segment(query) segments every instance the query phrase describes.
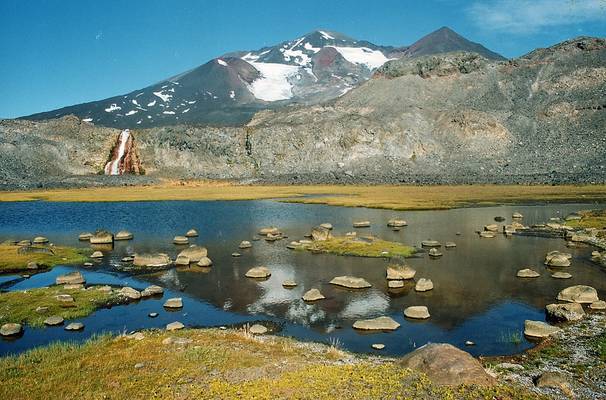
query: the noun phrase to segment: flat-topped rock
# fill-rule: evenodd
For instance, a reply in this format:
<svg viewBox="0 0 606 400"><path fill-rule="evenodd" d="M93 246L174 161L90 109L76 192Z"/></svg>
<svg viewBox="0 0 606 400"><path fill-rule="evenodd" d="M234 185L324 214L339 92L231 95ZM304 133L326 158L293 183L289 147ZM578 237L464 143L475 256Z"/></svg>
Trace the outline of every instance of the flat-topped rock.
<svg viewBox="0 0 606 400"><path fill-rule="evenodd" d="M152 285L147 287L141 292L141 296L144 297L148 297L160 295L163 295L164 291L165 290L161 287L156 285Z"/></svg>
<svg viewBox="0 0 606 400"><path fill-rule="evenodd" d="M62 303L74 303L75 301L75 300L72 295L66 294L59 294L55 296L57 300L58 301Z"/></svg>
<svg viewBox="0 0 606 400"><path fill-rule="evenodd" d="M261 228L258 233L261 236L274 235L276 236L281 234L280 230L276 227L263 227L265 228Z"/></svg>
<svg viewBox="0 0 606 400"><path fill-rule="evenodd" d="M141 293L137 290L134 289L130 287L122 287L118 292L118 294L130 300L137 300L141 298Z"/></svg>
<svg viewBox="0 0 606 400"><path fill-rule="evenodd" d="M198 261L197 265L200 267L209 267L213 265L213 264L212 260L208 257L203 257Z"/></svg>
<svg viewBox="0 0 606 400"><path fill-rule="evenodd" d="M593 310L606 310L606 301L600 300L599 300L590 304L589 308Z"/></svg>
<svg viewBox="0 0 606 400"><path fill-rule="evenodd" d="M406 265L402 266L398 265L389 265L386 270L386 280L404 280L413 279L417 271Z"/></svg>
<svg viewBox="0 0 606 400"><path fill-rule="evenodd" d="M188 265L192 262L191 261L188 256L178 255L174 263L177 266L190 266Z"/></svg>
<svg viewBox="0 0 606 400"><path fill-rule="evenodd" d="M84 329L84 324L80 322L71 322L73 323L69 323L64 329L67 331L80 331Z"/></svg>
<svg viewBox="0 0 606 400"><path fill-rule="evenodd" d="M321 223L319 226L326 229L331 230L333 229L333 225L330 223Z"/></svg>
<svg viewBox="0 0 606 400"><path fill-rule="evenodd" d="M44 244L49 243L49 239L45 237L41 236L37 236L39 237L35 237L32 241L33 244Z"/></svg>
<svg viewBox="0 0 606 400"><path fill-rule="evenodd" d="M424 373L428 376L432 383L439 385L457 386L463 384L471 385L490 386L496 384L496 380L486 372L480 363L471 355L449 344L433 343L422 346L400 359L399 363L403 368L407 368Z"/></svg>
<svg viewBox="0 0 606 400"><path fill-rule="evenodd" d="M241 254L237 252L234 252L230 255L235 258L241 257Z"/></svg>
<svg viewBox="0 0 606 400"><path fill-rule="evenodd" d="M483 231L479 233L480 238L495 238L496 236L494 232L490 231Z"/></svg>
<svg viewBox="0 0 606 400"><path fill-rule="evenodd" d="M391 289L396 289L403 288L405 285L404 280L389 280L388 283L388 288Z"/></svg>
<svg viewBox="0 0 606 400"><path fill-rule="evenodd" d="M270 271L267 267L263 266L258 266L260 267L254 267L250 269L246 272L245 276L251 278L263 279L267 278L271 276L271 272Z"/></svg>
<svg viewBox="0 0 606 400"><path fill-rule="evenodd" d="M44 320L44 324L48 326L56 326L60 325L64 323L64 318L60 316L55 315L49 317Z"/></svg>
<svg viewBox="0 0 606 400"><path fill-rule="evenodd" d="M250 333L254 335L262 335L268 332L268 329L264 326L260 324L255 324L251 326L250 325L249 332Z"/></svg>
<svg viewBox="0 0 606 400"><path fill-rule="evenodd" d="M423 292L431 290L434 288L433 282L430 279L422 278L418 280L415 286L415 291L419 292Z"/></svg>
<svg viewBox="0 0 606 400"><path fill-rule="evenodd" d="M93 244L112 244L114 240L114 237L112 233L108 231L102 230L97 230L89 239L90 243Z"/></svg>
<svg viewBox="0 0 606 400"><path fill-rule="evenodd" d="M168 255L164 253L155 253L151 254L134 254L133 264L134 266L155 268L164 267L170 265L172 261Z"/></svg>
<svg viewBox="0 0 606 400"><path fill-rule="evenodd" d="M456 243L452 242L445 242L444 246L446 247L444 248L451 249L456 247Z"/></svg>
<svg viewBox="0 0 606 400"><path fill-rule="evenodd" d="M540 276L540 275L537 271L527 268L526 269L522 269L517 272L516 276L519 278L536 278Z"/></svg>
<svg viewBox="0 0 606 400"><path fill-rule="evenodd" d="M297 283L293 280L285 280L284 282L283 280L282 286L288 288L296 287L297 285Z"/></svg>
<svg viewBox="0 0 606 400"><path fill-rule="evenodd" d="M173 244L178 245L185 245L189 244L189 240L188 237L184 236L175 236L173 239Z"/></svg>
<svg viewBox="0 0 606 400"><path fill-rule="evenodd" d="M199 235L197 230L195 229L191 229L186 232L185 236L189 238L194 237L198 237Z"/></svg>
<svg viewBox="0 0 606 400"><path fill-rule="evenodd" d="M337 276L330 281L331 284L343 287L350 288L358 289L365 288L369 288L372 286L369 282L362 278L350 276Z"/></svg>
<svg viewBox="0 0 606 400"><path fill-rule="evenodd" d="M90 257L93 258L97 259L102 258L104 256L102 252L97 250L92 253Z"/></svg>
<svg viewBox="0 0 606 400"><path fill-rule="evenodd" d="M324 241L328 240L332 238L331 230L325 227L319 226L315 226L317 227L312 228L311 235L313 240L316 241Z"/></svg>
<svg viewBox="0 0 606 400"><path fill-rule="evenodd" d="M0 336L8 337L11 336L15 336L21 334L23 330L23 326L21 324L17 323L5 323L7 324L3 324L0 328Z"/></svg>
<svg viewBox="0 0 606 400"><path fill-rule="evenodd" d="M547 323L542 321L538 321L526 320L524 324L524 335L535 338L545 338L561 330L560 328L550 325Z"/></svg>
<svg viewBox="0 0 606 400"><path fill-rule="evenodd" d="M181 308L183 307L182 298L170 298L164 303L163 307L170 309L176 309Z"/></svg>
<svg viewBox="0 0 606 400"><path fill-rule="evenodd" d="M240 249L247 249L252 247L252 243L250 241L244 240L245 241L241 241L238 247Z"/></svg>
<svg viewBox="0 0 606 400"><path fill-rule="evenodd" d="M441 257L443 254L436 248L431 248L428 253L429 257L436 258Z"/></svg>
<svg viewBox="0 0 606 400"><path fill-rule="evenodd" d="M489 224L484 226L484 231L493 232L498 232L499 228L500 227L496 224Z"/></svg>
<svg viewBox="0 0 606 400"><path fill-rule="evenodd" d="M567 267L571 265L571 262L569 256L568 258L566 254L561 254L557 253L559 254L551 254L547 255L544 263L549 266L558 267Z"/></svg>
<svg viewBox="0 0 606 400"><path fill-rule="evenodd" d="M117 240L131 240L133 239L133 235L132 233L128 231L122 230L115 234L114 239Z"/></svg>
<svg viewBox="0 0 606 400"><path fill-rule="evenodd" d="M176 321L166 325L166 330L169 331L181 330L182 329L185 327L184 324L178 321Z"/></svg>
<svg viewBox="0 0 606 400"><path fill-rule="evenodd" d="M84 232L79 234L78 239L81 241L89 241L93 234L89 232Z"/></svg>
<svg viewBox="0 0 606 400"><path fill-rule="evenodd" d="M381 343L375 343L371 345L371 349L372 348L376 350L383 350L385 347L385 345Z"/></svg>
<svg viewBox="0 0 606 400"><path fill-rule="evenodd" d="M312 301L316 301L320 300L325 299L325 297L318 289L314 288L306 292L302 297L303 300L311 302Z"/></svg>
<svg viewBox="0 0 606 400"><path fill-rule="evenodd" d="M365 220L363 221L356 221L353 223L353 227L356 228L367 228L371 226L370 221Z"/></svg>
<svg viewBox="0 0 606 400"><path fill-rule="evenodd" d="M84 284L85 280L82 274L79 271L75 271L64 275L61 275L56 278L56 284L58 285L73 284Z"/></svg>
<svg viewBox="0 0 606 400"><path fill-rule="evenodd" d="M564 322L577 321L583 318L586 314L581 304L577 303L567 303L565 304L550 304L546 306L546 312L547 318L553 321L560 322Z"/></svg>
<svg viewBox="0 0 606 400"><path fill-rule="evenodd" d="M409 306L411 307L407 307L404 311L404 315L408 318L417 319L426 319L430 317L430 315L427 307L425 306Z"/></svg>
<svg viewBox="0 0 606 400"><path fill-rule="evenodd" d="M424 247L441 247L441 243L438 241L430 239L429 239L421 241L421 246Z"/></svg>
<svg viewBox="0 0 606 400"><path fill-rule="evenodd" d="M382 316L373 319L361 320L356 321L353 325L353 329L364 330L374 330L389 331L398 329L401 325L390 317L386 316Z"/></svg>
<svg viewBox="0 0 606 400"><path fill-rule="evenodd" d="M557 300L577 303L588 304L595 302L599 300L597 292L595 288L589 286L583 285L576 285L563 289L557 296Z"/></svg>
<svg viewBox="0 0 606 400"><path fill-rule="evenodd" d="M557 279L568 279L572 278L572 275L570 273L566 272L557 271L552 274L551 277Z"/></svg>
<svg viewBox="0 0 606 400"><path fill-rule="evenodd" d="M197 263L203 258L208 256L208 251L206 247L196 245L192 245L179 252L178 256L183 256L189 258L190 263Z"/></svg>
<svg viewBox="0 0 606 400"><path fill-rule="evenodd" d="M518 212L514 212L512 215L512 218L515 219L522 219L523 217L523 215L522 214Z"/></svg>
<svg viewBox="0 0 606 400"><path fill-rule="evenodd" d="M395 219L390 219L387 224L388 227L402 227L407 226L407 222L405 220L399 219L393 218Z"/></svg>

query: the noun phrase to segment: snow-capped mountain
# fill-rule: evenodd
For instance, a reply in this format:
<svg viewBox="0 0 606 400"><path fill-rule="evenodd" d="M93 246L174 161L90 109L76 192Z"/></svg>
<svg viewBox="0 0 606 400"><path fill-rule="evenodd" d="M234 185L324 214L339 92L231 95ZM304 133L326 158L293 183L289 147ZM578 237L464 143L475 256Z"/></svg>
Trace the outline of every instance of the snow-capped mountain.
<svg viewBox="0 0 606 400"><path fill-rule="evenodd" d="M318 30L292 40L257 50L228 53L196 68L151 86L119 96L32 115L23 118L38 120L73 114L86 121L101 125L122 128L134 128L186 123L198 123L216 125L228 125L245 123L259 110L295 104L312 104L336 98L343 95L370 78L374 70L392 58L399 57L406 48L396 48L389 46L379 46L366 41L360 41L332 31Z"/></svg>

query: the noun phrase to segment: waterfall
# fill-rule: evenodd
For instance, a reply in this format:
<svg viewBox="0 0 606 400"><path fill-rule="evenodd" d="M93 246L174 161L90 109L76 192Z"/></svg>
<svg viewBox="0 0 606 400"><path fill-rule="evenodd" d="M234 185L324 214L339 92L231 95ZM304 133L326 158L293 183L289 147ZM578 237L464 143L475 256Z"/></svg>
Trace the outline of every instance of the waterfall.
<svg viewBox="0 0 606 400"><path fill-rule="evenodd" d="M121 175L120 164L125 154L126 150L127 143L129 139L130 135L129 129L124 129L121 133L119 137L118 151L116 152L114 148L113 156L112 160L107 163L104 170L105 175Z"/></svg>

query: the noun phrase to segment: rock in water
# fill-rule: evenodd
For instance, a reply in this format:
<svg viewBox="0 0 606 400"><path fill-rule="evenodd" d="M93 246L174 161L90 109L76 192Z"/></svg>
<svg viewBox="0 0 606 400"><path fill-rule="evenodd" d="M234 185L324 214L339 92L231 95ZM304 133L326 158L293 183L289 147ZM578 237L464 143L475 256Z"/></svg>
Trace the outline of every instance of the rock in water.
<svg viewBox="0 0 606 400"><path fill-rule="evenodd" d="M548 319L558 322L565 322L576 321L582 319L586 314L581 304L577 303L569 303L565 304L550 304L546 306L546 314Z"/></svg>
<svg viewBox="0 0 606 400"><path fill-rule="evenodd" d="M89 241L93 234L88 232L82 232L84 233L80 233L78 238L79 238L80 241Z"/></svg>
<svg viewBox="0 0 606 400"><path fill-rule="evenodd" d="M375 343L371 345L372 348L376 350L381 350L385 348L385 345L381 343Z"/></svg>
<svg viewBox="0 0 606 400"><path fill-rule="evenodd" d="M371 226L370 221L357 221L353 223L353 227L356 228L367 228Z"/></svg>
<svg viewBox="0 0 606 400"><path fill-rule="evenodd" d="M333 229L333 225L330 223L323 223L319 225L321 227L326 229L331 230Z"/></svg>
<svg viewBox="0 0 606 400"><path fill-rule="evenodd" d="M365 279L351 276L339 276L334 278L330 282L331 284L344 287L357 289L366 288L370 288L372 285L367 281Z"/></svg>
<svg viewBox="0 0 606 400"><path fill-rule="evenodd" d="M315 241L324 241L328 240L332 238L332 235L330 229L320 226L318 226L313 228L311 232L312 238Z"/></svg>
<svg viewBox="0 0 606 400"><path fill-rule="evenodd" d="M112 233L104 230L97 230L90 238L89 240L91 244L112 244L114 240L114 237Z"/></svg>
<svg viewBox="0 0 606 400"><path fill-rule="evenodd" d="M64 318L60 316L54 315L56 316L51 316L47 318L44 320L44 324L48 326L55 326L60 325L64 323Z"/></svg>
<svg viewBox="0 0 606 400"><path fill-rule="evenodd" d="M138 291L130 287L124 287L118 291L118 294L130 300L137 300L141 298L141 293Z"/></svg>
<svg viewBox="0 0 606 400"><path fill-rule="evenodd" d="M285 280L282 284L282 286L288 288L292 288L297 286L297 283L293 280Z"/></svg>
<svg viewBox="0 0 606 400"><path fill-rule="evenodd" d="M430 315L427 307L425 306L409 306L411 307L407 307L404 311L404 315L409 318L416 319L426 319L430 317Z"/></svg>
<svg viewBox="0 0 606 400"><path fill-rule="evenodd" d="M389 280L388 283L388 288L391 289L397 289L405 287L404 280Z"/></svg>
<svg viewBox="0 0 606 400"><path fill-rule="evenodd" d="M576 285L564 289L560 291L557 297L557 300L577 303L588 304L595 302L599 300L596 289L592 287L584 285Z"/></svg>
<svg viewBox="0 0 606 400"><path fill-rule="evenodd" d="M518 271L516 276L520 278L536 278L540 276L540 274L532 269L526 268L527 269L522 269Z"/></svg>
<svg viewBox="0 0 606 400"><path fill-rule="evenodd" d="M90 257L93 258L97 259L102 258L103 258L103 253L100 251L94 251L91 255Z"/></svg>
<svg viewBox="0 0 606 400"><path fill-rule="evenodd" d="M49 242L49 241L46 237L38 236L39 237L35 237L32 241L33 244L45 244Z"/></svg>
<svg viewBox="0 0 606 400"><path fill-rule="evenodd" d="M263 279L267 278L271 276L271 272L268 268L263 266L258 266L260 267L256 267L252 268L246 272L245 276L251 278Z"/></svg>
<svg viewBox="0 0 606 400"><path fill-rule="evenodd" d="M212 260L208 257L203 257L198 261L197 265L200 267L209 267L213 265L213 264Z"/></svg>
<svg viewBox="0 0 606 400"><path fill-rule="evenodd" d="M0 336L14 336L18 335L23 331L23 327L21 324L17 323L5 323L7 324L3 324L0 328Z"/></svg>
<svg viewBox="0 0 606 400"><path fill-rule="evenodd" d="M399 219L397 219L393 218L395 219L390 219L387 224L388 227L402 227L407 226L407 222L405 220Z"/></svg>
<svg viewBox="0 0 606 400"><path fill-rule="evenodd" d="M416 283L415 290L415 291L419 292L423 292L431 290L434 288L433 283L430 279L422 278Z"/></svg>
<svg viewBox="0 0 606 400"><path fill-rule="evenodd" d="M421 246L424 247L441 247L441 243L435 240L429 239L421 241Z"/></svg>
<svg viewBox="0 0 606 400"><path fill-rule="evenodd" d="M190 263L197 263L203 258L208 256L208 250L204 247L196 245L191 245L191 246L183 250L177 255L189 258Z"/></svg>
<svg viewBox="0 0 606 400"><path fill-rule="evenodd" d="M522 219L523 217L523 215L522 214L518 212L514 212L512 215L512 218L515 219Z"/></svg>
<svg viewBox="0 0 606 400"><path fill-rule="evenodd" d="M115 240L129 240L133 239L133 235L131 232L127 231L119 231L115 236Z"/></svg>
<svg viewBox="0 0 606 400"><path fill-rule="evenodd" d="M526 320L525 323L524 335L535 338L545 338L561 330L560 328L550 325L542 321L536 321Z"/></svg>
<svg viewBox="0 0 606 400"><path fill-rule="evenodd" d="M166 301L163 306L166 308L171 309L178 309L183 307L182 298L171 298L167 300Z"/></svg>
<svg viewBox="0 0 606 400"><path fill-rule="evenodd" d="M68 331L80 331L84 329L84 324L79 322L75 322L68 324L64 329Z"/></svg>
<svg viewBox="0 0 606 400"><path fill-rule="evenodd" d="M156 268L165 267L171 264L171 259L167 254L161 253L157 253L153 254L135 254L133 261L133 266Z"/></svg>
<svg viewBox="0 0 606 400"><path fill-rule="evenodd" d="M559 272L554 272L551 276L552 278L559 279L568 279L572 278L572 276L571 274L566 272L562 272L558 271Z"/></svg>
<svg viewBox="0 0 606 400"><path fill-rule="evenodd" d="M359 320L354 323L353 326L354 329L363 330L376 330L389 331L398 329L401 325L390 317L386 316L382 316L377 318L364 320Z"/></svg>
<svg viewBox="0 0 606 400"><path fill-rule="evenodd" d="M164 291L162 287L155 285L151 285L146 288L141 292L141 296L143 297L147 297L159 295L163 295Z"/></svg>
<svg viewBox="0 0 606 400"><path fill-rule="evenodd" d="M74 272L59 276L56 279L56 284L58 285L69 284L84 284L85 280L82 274L78 271L74 271Z"/></svg>
<svg viewBox="0 0 606 400"><path fill-rule="evenodd" d="M240 249L247 249L252 247L252 243L250 241L246 241L246 240L240 243L238 247Z"/></svg>
<svg viewBox="0 0 606 400"><path fill-rule="evenodd" d="M441 257L443 254L436 248L431 248L428 253L430 257L435 258Z"/></svg>
<svg viewBox="0 0 606 400"><path fill-rule="evenodd" d="M197 237L198 235L198 233L196 229L189 229L185 235L185 236L189 238L190 237Z"/></svg>
<svg viewBox="0 0 606 400"><path fill-rule="evenodd" d="M189 266L190 262L191 262L189 258L189 257L184 256L182 255L178 255L175 261L175 265L178 266Z"/></svg>
<svg viewBox="0 0 606 400"><path fill-rule="evenodd" d="M499 228L497 224L489 224L484 226L484 231L493 232L498 232Z"/></svg>
<svg viewBox="0 0 606 400"><path fill-rule="evenodd" d="M413 279L417 271L408 266L392 265L388 265L386 272L386 280L404 280Z"/></svg>
<svg viewBox="0 0 606 400"><path fill-rule="evenodd" d="M169 331L181 330L182 329L186 326L180 322L176 321L166 325L166 330Z"/></svg>
<svg viewBox="0 0 606 400"><path fill-rule="evenodd" d="M490 386L496 384L496 380L492 376L488 375L479 362L468 353L461 350L449 344L441 344L436 343L425 345L403 357L399 363L402 367L412 369L426 374L433 383L440 385L444 385L457 386L463 384L471 385Z"/></svg>
<svg viewBox="0 0 606 400"><path fill-rule="evenodd" d="M304 301L310 301L308 302L315 301L325 299L325 296L317 289L313 288L306 292L302 297Z"/></svg>
<svg viewBox="0 0 606 400"><path fill-rule="evenodd" d="M185 236L175 236L173 240L173 243L176 245L184 245L189 244L189 239Z"/></svg>

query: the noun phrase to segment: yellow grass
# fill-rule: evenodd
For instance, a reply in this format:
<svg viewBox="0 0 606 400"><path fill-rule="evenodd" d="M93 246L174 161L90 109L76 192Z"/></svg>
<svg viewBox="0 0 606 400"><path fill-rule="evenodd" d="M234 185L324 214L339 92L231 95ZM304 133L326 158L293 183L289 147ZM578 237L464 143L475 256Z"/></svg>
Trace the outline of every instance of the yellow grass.
<svg viewBox="0 0 606 400"><path fill-rule="evenodd" d="M327 253L345 256L372 257L410 257L416 250L412 247L396 242L392 242L379 239L374 239L366 241L357 238L345 237L334 237L324 241L315 241L309 246L304 248L313 252Z"/></svg>
<svg viewBox="0 0 606 400"><path fill-rule="evenodd" d="M19 246L13 245L0 244L0 273L18 272L27 271L27 266L28 262L36 262L40 268L49 268L59 264L67 265L72 264L82 263L88 260L87 254L91 251L87 249L78 249L69 247L53 246L44 246L36 245L31 248L49 248L54 254L31 252L22 254L18 252Z"/></svg>
<svg viewBox="0 0 606 400"><path fill-rule="evenodd" d="M77 201L81 202L102 201L192 200L242 200L284 198L294 198L287 201L357 207L366 207L403 210L426 209L443 209L471 205L483 205L542 201L549 202L585 202L606 200L606 185L552 186L500 185L419 186L401 185L351 185L347 186L331 185L303 185L297 186L275 185L237 185L226 182L171 182L146 186L63 189L31 191L0 192L0 201L30 201L34 200L57 201ZM305 198L304 195L313 195L318 197Z"/></svg>

